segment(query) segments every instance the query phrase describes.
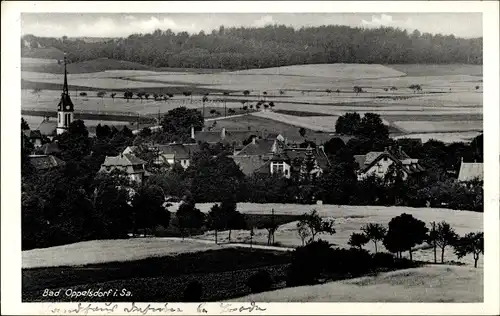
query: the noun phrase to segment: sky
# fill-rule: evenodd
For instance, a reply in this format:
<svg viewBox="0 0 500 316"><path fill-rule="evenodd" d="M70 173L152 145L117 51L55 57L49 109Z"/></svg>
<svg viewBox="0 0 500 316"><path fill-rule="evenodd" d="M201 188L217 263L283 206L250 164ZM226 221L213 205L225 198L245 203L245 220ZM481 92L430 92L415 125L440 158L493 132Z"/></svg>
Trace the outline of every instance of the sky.
<svg viewBox="0 0 500 316"><path fill-rule="evenodd" d="M60 37L65 35L69 37L126 37L135 33L150 33L157 29L164 30L170 29L175 32L185 31L191 34L203 31L208 33L222 25L226 27L260 27L272 24L282 24L298 28L306 26L333 25L345 25L355 27L376 28L381 26L396 27L410 31L417 29L421 32L447 35L452 34L458 37L482 37L482 13L476 13L340 13L195 13L189 14L181 13L164 14L160 13L28 13L22 13L21 18L21 35L31 34L36 36L51 37Z"/></svg>

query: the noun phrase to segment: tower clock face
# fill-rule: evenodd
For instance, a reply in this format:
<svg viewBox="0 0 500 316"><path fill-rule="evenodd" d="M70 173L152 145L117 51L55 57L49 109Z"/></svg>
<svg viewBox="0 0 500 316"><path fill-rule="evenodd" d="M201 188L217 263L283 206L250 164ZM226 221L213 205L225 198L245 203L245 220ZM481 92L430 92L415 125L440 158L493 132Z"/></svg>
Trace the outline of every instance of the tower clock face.
<svg viewBox="0 0 500 316"><path fill-rule="evenodd" d="M71 106L67 105L66 108L68 110L71 108L69 107Z"/></svg>

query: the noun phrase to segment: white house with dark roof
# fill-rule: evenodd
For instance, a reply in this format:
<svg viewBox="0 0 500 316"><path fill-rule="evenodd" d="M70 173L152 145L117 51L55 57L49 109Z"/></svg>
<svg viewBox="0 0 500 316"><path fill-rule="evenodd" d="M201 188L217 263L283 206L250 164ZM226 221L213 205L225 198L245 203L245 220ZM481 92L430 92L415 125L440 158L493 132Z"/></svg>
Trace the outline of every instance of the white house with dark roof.
<svg viewBox="0 0 500 316"><path fill-rule="evenodd" d="M460 169L458 177L458 181L463 183L472 181L474 180L483 181L484 177L483 163L473 162L463 162L463 157L462 159Z"/></svg>
<svg viewBox="0 0 500 316"><path fill-rule="evenodd" d="M131 154L123 154L123 153L117 156L106 156L104 162L101 166L99 172L104 172L109 173L115 170L120 170L126 172L130 179L131 180L141 184L144 179L144 177L148 175L147 171L145 170L145 166L146 162L139 158Z"/></svg>
<svg viewBox="0 0 500 316"><path fill-rule="evenodd" d="M418 159L414 159L408 156L399 145L398 149L394 150L390 147L381 152L370 152L365 155L355 155L354 158L359 167L358 172L358 180L362 180L370 175L374 175L381 178L385 178L390 166L394 164L403 172L403 179L423 173L426 170L420 164Z"/></svg>

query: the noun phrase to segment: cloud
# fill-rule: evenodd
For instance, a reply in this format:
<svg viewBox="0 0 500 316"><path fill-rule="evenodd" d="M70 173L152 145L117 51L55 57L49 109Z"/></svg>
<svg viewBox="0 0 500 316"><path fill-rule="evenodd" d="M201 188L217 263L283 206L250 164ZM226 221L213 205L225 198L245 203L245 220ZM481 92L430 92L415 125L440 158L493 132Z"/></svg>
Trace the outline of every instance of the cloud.
<svg viewBox="0 0 500 316"><path fill-rule="evenodd" d="M253 24L254 27L262 27L267 25L271 25L276 23L273 19L273 17L269 15L265 15L267 16L264 16L259 19L254 21Z"/></svg>
<svg viewBox="0 0 500 316"><path fill-rule="evenodd" d="M410 30L414 29L411 18L404 20L395 20L391 15L383 14L379 15L381 16L372 16L370 21L364 20L361 21L361 27L371 28L388 27L400 28Z"/></svg>
<svg viewBox="0 0 500 316"><path fill-rule="evenodd" d="M185 31L189 33L198 33L200 28L194 23L179 23L169 18L158 18L153 16L140 18L128 15L120 19L105 17L101 17L95 21L81 23L76 27L72 27L54 22L35 23L22 25L22 34L32 34L40 36L60 37L64 35L72 37L82 36L95 37L125 37L135 33L151 33L158 29L165 30L170 29L175 32Z"/></svg>

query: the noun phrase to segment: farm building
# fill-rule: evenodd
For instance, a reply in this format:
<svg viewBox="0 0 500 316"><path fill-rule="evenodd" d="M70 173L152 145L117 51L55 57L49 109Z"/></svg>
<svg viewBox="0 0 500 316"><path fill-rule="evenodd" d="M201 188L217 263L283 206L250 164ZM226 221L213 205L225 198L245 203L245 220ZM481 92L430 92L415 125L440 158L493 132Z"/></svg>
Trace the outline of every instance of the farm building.
<svg viewBox="0 0 500 316"><path fill-rule="evenodd" d="M114 170L120 170L125 171L131 180L141 184L144 179L144 177L149 175L145 169L146 162L142 160L131 154L121 154L117 156L106 156L104 162L101 166L100 172L106 172L108 173Z"/></svg>
<svg viewBox="0 0 500 316"><path fill-rule="evenodd" d="M462 160L458 177L458 181L464 183L462 182L467 182L475 180L482 181L483 181L484 177L483 168L483 163L473 162L472 163L468 162L463 162L463 157Z"/></svg>
<svg viewBox="0 0 500 316"><path fill-rule="evenodd" d="M358 180L361 180L370 175L375 175L381 178L384 178L389 170L389 167L394 164L403 172L403 179L408 179L408 177L412 177L422 173L426 170L420 164L418 160L410 157L402 150L400 145L397 150L393 150L392 147L387 148L382 152L370 152L365 155L355 155L354 158L359 168L358 171Z"/></svg>

